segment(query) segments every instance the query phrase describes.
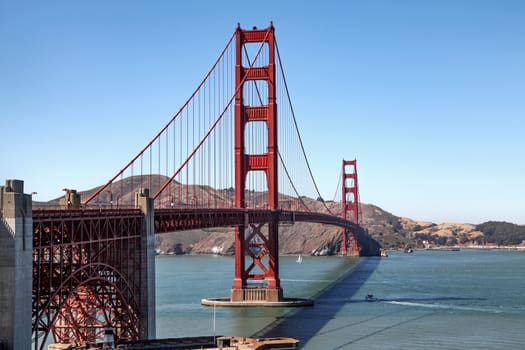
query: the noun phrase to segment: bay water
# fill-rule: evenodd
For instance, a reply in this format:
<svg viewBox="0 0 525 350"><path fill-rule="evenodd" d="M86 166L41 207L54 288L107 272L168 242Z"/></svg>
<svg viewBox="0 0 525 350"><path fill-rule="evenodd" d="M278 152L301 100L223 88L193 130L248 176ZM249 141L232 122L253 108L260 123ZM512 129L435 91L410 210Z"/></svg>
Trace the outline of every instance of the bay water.
<svg viewBox="0 0 525 350"><path fill-rule="evenodd" d="M458 251L415 251L412 255L394 251L388 258L304 257L299 264L296 257L280 256L280 275L285 297L305 297L314 299L314 306L299 308L217 308L201 306L200 302L203 298L228 296L233 279L234 263L233 257L213 256L157 256L156 263L157 338L209 335L270 336L288 336L300 339L302 349L355 349L359 348L386 349L525 349L525 251L462 250ZM376 300L372 302L364 300L367 294L373 294Z"/></svg>

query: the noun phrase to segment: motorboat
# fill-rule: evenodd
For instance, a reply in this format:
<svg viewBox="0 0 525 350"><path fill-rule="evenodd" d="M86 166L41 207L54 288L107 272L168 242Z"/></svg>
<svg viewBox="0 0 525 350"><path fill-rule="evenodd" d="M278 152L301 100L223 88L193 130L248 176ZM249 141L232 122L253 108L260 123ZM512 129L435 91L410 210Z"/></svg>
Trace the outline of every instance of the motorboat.
<svg viewBox="0 0 525 350"><path fill-rule="evenodd" d="M373 294L367 294L365 298L365 301L370 302L374 302L378 300Z"/></svg>

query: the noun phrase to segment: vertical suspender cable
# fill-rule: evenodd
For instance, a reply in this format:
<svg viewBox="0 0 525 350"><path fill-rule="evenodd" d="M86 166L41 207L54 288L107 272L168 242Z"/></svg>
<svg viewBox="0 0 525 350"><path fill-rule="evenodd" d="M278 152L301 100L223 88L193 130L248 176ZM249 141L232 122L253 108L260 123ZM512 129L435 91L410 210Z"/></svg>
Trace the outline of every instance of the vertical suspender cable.
<svg viewBox="0 0 525 350"><path fill-rule="evenodd" d="M280 68L283 79L283 81L290 107L290 112L291 112L298 136L301 147L307 166L309 173L315 187L317 194L321 198L320 192L313 176L311 169L304 147L299 131L292 104L291 99L287 85L286 79L284 75L284 71L277 44L277 41L275 41L275 47L278 58ZM324 206L329 213L333 215L330 209L327 207L325 202L323 201Z"/></svg>
<svg viewBox="0 0 525 350"><path fill-rule="evenodd" d="M166 138L165 157L165 166L166 168L165 173L167 177L169 173L168 165L169 167L169 133L167 130L166 134ZM170 194L171 184L170 182L170 187L168 188L168 192L166 197L165 195L165 203L168 204L169 204L170 198Z"/></svg>
<svg viewBox="0 0 525 350"><path fill-rule="evenodd" d="M231 45L235 36L235 32L234 32L221 53L209 71L193 93L174 116L170 120L144 148L134 157L116 174L83 202L83 205L87 205L91 201L100 194L105 191L111 186L112 182L120 176L124 176L124 172L128 172L132 164L145 154L149 147L151 156L151 147L153 143L157 141L170 125L172 123L179 117L193 99L195 94L200 90L203 85L208 79L211 73L224 57ZM151 177L152 173L150 170L149 177L151 183ZM151 157L150 162L151 164Z"/></svg>
<svg viewBox="0 0 525 350"><path fill-rule="evenodd" d="M195 173L196 178L194 182L195 189L196 193L196 198L195 202L198 203L202 198L202 182L203 172L202 168L203 158L203 153L199 151L196 155L197 157ZM200 94L199 95L197 112L198 126L198 130L197 134L199 139L201 139L201 130L202 124L204 120L206 112L206 107L207 103L206 99L207 87L206 83L203 88L204 102L201 101ZM201 114L201 105L204 112ZM193 146L196 144L194 139Z"/></svg>
<svg viewBox="0 0 525 350"><path fill-rule="evenodd" d="M153 146L152 146L149 148L150 152L150 166L148 178L149 178L149 189L152 189L152 173L153 175L152 166L153 157L152 150Z"/></svg>
<svg viewBox="0 0 525 350"><path fill-rule="evenodd" d="M161 179L161 158L162 160L161 153L161 143L162 137L160 137L158 143L158 173L157 177L158 181L157 182L160 187ZM160 198L160 201L162 201L162 198ZM154 191L153 189L150 190Z"/></svg>
<svg viewBox="0 0 525 350"><path fill-rule="evenodd" d="M185 200L188 205L192 203L190 202L189 197L189 167L190 166L186 167L186 182L185 186L186 190L186 198ZM189 108L188 110L188 117L186 120L186 152L188 152L189 148L189 129L190 131L189 124L190 120L189 115Z"/></svg>

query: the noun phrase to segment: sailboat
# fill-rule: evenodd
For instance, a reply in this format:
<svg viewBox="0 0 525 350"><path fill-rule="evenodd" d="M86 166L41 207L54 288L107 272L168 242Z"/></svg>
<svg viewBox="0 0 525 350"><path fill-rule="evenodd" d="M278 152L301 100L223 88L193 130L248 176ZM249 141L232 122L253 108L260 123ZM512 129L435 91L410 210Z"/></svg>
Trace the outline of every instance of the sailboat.
<svg viewBox="0 0 525 350"><path fill-rule="evenodd" d="M302 261L302 255L299 255L296 261L297 263L301 263Z"/></svg>

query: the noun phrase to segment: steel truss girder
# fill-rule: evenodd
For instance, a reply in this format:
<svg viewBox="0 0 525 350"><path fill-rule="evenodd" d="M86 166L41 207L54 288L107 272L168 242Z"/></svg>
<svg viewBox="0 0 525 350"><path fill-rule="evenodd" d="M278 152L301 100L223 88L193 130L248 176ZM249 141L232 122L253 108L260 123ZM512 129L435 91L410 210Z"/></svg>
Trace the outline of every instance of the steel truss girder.
<svg viewBox="0 0 525 350"><path fill-rule="evenodd" d="M352 232L359 232L359 226L350 221L346 220L342 218L326 214L309 212L301 212L281 210L276 211L268 210L232 208L228 209L213 209L155 209L155 234L215 227L230 227L242 225L257 224L271 222L276 216L279 222L307 222L333 225L346 228Z"/></svg>
<svg viewBox="0 0 525 350"><path fill-rule="evenodd" d="M128 340L140 338L139 322L141 317L140 311L141 289L142 285L140 251L142 247L141 239L144 220L141 210L40 210L34 209L33 214L33 331L35 342L35 349L42 349L51 333L56 341L93 342L100 338L106 325L113 326L117 339Z"/></svg>
<svg viewBox="0 0 525 350"><path fill-rule="evenodd" d="M244 244L248 248L246 251L247 255L251 257L252 260L250 266L247 267L245 271L248 279L255 280L263 280L267 277L270 277L271 270L263 263L263 258L268 255L269 252L267 247L270 245L268 234L266 236L262 231L264 223L258 224L250 224L251 232L246 236ZM260 269L262 273L251 273L256 267Z"/></svg>
<svg viewBox="0 0 525 350"><path fill-rule="evenodd" d="M141 278L140 274L141 264L137 253L141 248L140 235L142 231L143 217L140 210L97 209L91 210L42 210L34 209L33 217L33 333L36 340L34 349L42 349L57 322L60 323L53 335L59 340L74 335L79 341L97 336L101 324L91 324L86 331L82 323L93 319L81 306L90 304L80 302L82 293L87 294L85 299L97 305L108 305L109 310L100 318L115 325L119 339L137 339L140 335L136 325L141 316L139 311ZM259 225L276 220L280 222L314 222L344 227L356 233L361 232L356 224L338 217L319 213L229 208L231 209L155 209L155 230L157 234L198 228ZM67 313L63 308L78 305L77 310ZM106 299L94 298L94 294L112 295ZM63 320L77 321L69 324ZM95 291L106 291L102 294Z"/></svg>

